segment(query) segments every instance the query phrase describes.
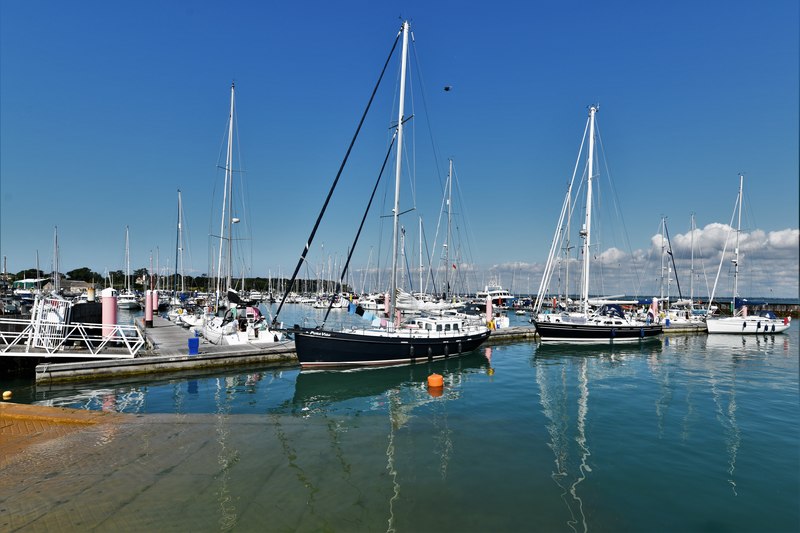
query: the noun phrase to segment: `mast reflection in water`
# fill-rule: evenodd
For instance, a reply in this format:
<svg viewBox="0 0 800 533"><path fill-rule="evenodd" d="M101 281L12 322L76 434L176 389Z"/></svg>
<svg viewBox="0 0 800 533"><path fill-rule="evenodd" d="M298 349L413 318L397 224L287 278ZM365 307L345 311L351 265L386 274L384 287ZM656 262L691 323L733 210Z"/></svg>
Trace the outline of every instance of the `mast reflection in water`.
<svg viewBox="0 0 800 533"><path fill-rule="evenodd" d="M239 369L215 373L196 373L166 378L41 387L15 391L15 401L144 414L102 436L102 445L58 449L58 441L46 448L30 450L25 465L48 464L59 452L67 458L81 449L91 450L93 471L113 468L113 479L137 478L136 484L109 483L98 488L108 500L129 502L115 510L114 518L120 526L156 522L162 528L198 527L246 530L358 530L561 531L569 533L596 531L754 531L795 531L799 527L800 416L798 412L798 329L794 327L780 336L671 336L656 341L610 346L558 346L530 342L498 343L459 358L427 364L347 371L300 371L298 367ZM25 487L10 496L3 505L15 518L34 496L41 500L40 530L69 518L65 505L92 507L95 491L81 485L80 461L71 458L39 476L27 469ZM444 389L429 392L426 379L433 371L444 376ZM178 517L174 506L175 494L184 494Z"/></svg>

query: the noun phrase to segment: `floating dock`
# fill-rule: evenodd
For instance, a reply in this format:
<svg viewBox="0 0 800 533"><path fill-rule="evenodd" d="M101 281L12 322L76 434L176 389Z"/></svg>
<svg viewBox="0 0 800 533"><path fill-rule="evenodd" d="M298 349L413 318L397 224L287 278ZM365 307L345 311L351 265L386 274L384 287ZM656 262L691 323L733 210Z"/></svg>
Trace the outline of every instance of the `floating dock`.
<svg viewBox="0 0 800 533"><path fill-rule="evenodd" d="M189 339L196 337L191 331L178 326L162 317L153 317L153 326L143 330L148 349L134 359L120 360L99 360L57 363L44 362L36 366L35 377L37 383L51 383L95 379L105 379L129 376L243 365L297 362L293 340L266 346L220 346L211 344L203 338L199 338L199 354L189 355Z"/></svg>
<svg viewBox="0 0 800 533"><path fill-rule="evenodd" d="M153 316L153 327L144 328L140 325L146 340L147 350L134 359L114 360L107 359L71 362L46 362L38 364L35 369L35 381L43 384L83 380L104 379L169 372L260 364L288 364L297 363L294 341L287 341L265 346L242 345L238 346L221 346L212 344L199 337L199 353L189 355L189 339L196 338L191 330L180 327L161 317ZM492 331L488 343L529 339L534 338L534 328L530 326L518 326Z"/></svg>

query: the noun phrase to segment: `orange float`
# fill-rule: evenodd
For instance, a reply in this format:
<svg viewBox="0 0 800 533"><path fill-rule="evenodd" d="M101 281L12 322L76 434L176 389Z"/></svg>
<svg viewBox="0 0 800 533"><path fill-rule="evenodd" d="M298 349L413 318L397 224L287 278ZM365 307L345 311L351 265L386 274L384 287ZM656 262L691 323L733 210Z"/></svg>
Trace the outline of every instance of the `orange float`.
<svg viewBox="0 0 800 533"><path fill-rule="evenodd" d="M436 373L432 373L428 378L428 387L439 388L443 388L443 376Z"/></svg>

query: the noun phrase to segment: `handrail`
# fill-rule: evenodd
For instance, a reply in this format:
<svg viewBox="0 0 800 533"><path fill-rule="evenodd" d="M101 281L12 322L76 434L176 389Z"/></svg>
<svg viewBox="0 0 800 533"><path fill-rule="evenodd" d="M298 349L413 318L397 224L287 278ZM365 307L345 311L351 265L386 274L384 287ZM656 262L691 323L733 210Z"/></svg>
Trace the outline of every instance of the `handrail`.
<svg viewBox="0 0 800 533"><path fill-rule="evenodd" d="M145 344L145 340L140 330L133 325L112 325L109 334L103 335L103 327L109 329L109 325L83 323L63 324L51 324L48 331L36 330L33 323L29 320L0 318L0 355L6 354L36 356L73 357L134 358ZM121 353L100 353L110 348L125 348ZM7 331L9 326L25 326L21 331ZM75 349L71 346L77 341L83 346L83 350ZM11 350L24 345L24 349Z"/></svg>

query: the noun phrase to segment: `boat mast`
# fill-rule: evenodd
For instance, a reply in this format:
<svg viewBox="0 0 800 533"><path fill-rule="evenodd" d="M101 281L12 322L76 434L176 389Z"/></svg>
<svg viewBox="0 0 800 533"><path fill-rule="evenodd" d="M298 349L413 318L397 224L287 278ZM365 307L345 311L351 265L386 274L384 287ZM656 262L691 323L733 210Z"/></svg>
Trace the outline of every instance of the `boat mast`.
<svg viewBox="0 0 800 533"><path fill-rule="evenodd" d="M218 305L221 292L220 282L221 283L223 248L223 241L226 237L225 229L227 225L227 260L226 285L226 290L231 287L232 254L231 253L231 232L233 220L231 211L232 201L231 197L232 193L232 159L233 137L234 103L235 81L231 86L231 92L228 137L225 171L225 177L220 236L220 248L218 256L218 273L216 293Z"/></svg>
<svg viewBox="0 0 800 533"><path fill-rule="evenodd" d="M53 284L55 293L59 295L61 287L60 285L59 268L59 258L58 243L57 226L55 226L54 233L54 277ZM38 278L38 272L37 275Z"/></svg>
<svg viewBox="0 0 800 533"><path fill-rule="evenodd" d="M126 224L126 244L125 248L126 268L126 276L125 287L126 293L130 293L130 272L129 249L129 228Z"/></svg>
<svg viewBox="0 0 800 533"><path fill-rule="evenodd" d="M182 201L181 190L178 188L178 210L177 229L176 246L175 269L175 277L173 281L173 292L177 294L178 280L178 276L180 273L181 287L181 293L185 292L184 283L183 265L182 246Z"/></svg>
<svg viewBox="0 0 800 533"><path fill-rule="evenodd" d="M690 271L691 275L690 282L690 305L693 310L694 306L693 296L694 270L694 233L695 227L694 212L691 215L691 229L690 227L691 235L691 254Z"/></svg>
<svg viewBox="0 0 800 533"><path fill-rule="evenodd" d="M664 293L665 273L666 267L665 263L666 257L666 247L665 226L666 220L664 216L662 216L661 221L661 262L660 283L659 300L663 301L664 297Z"/></svg>
<svg viewBox="0 0 800 533"><path fill-rule="evenodd" d="M448 211L447 232L445 247L445 293L449 298L450 294L450 288L449 277L451 265L449 257L450 246L452 235L451 227L452 209L452 172L453 162L451 157L449 161L447 207Z"/></svg>
<svg viewBox="0 0 800 533"><path fill-rule="evenodd" d="M741 225L742 208L743 174L739 173L740 182L738 200L738 218L736 236L736 241L734 253L734 258L732 261L734 264L734 284L733 291L732 314L735 314L736 310L736 300L738 296L738 283L739 261L739 248Z"/></svg>
<svg viewBox="0 0 800 533"><path fill-rule="evenodd" d="M408 40L409 25L408 21L404 21L402 26L403 38L403 44L401 62L401 66L397 131L396 165L395 188L395 198L393 212L393 240L392 263L392 272L389 313L392 320L396 307L398 244L399 216L399 206L400 184L402 164L402 151L404 110Z"/></svg>
<svg viewBox="0 0 800 533"><path fill-rule="evenodd" d="M588 161L587 188L587 195L585 219L584 225L579 235L584 238L583 247L583 273L582 302L584 313L588 314L589 310L589 285L590 263L591 229L592 193L593 169L594 143L595 115L598 108L594 105L589 107L590 127L589 138Z"/></svg>
<svg viewBox="0 0 800 533"><path fill-rule="evenodd" d="M423 233L422 216L420 216L418 220L419 230L419 293L427 293L427 287L423 288L423 272L424 268L423 257Z"/></svg>

